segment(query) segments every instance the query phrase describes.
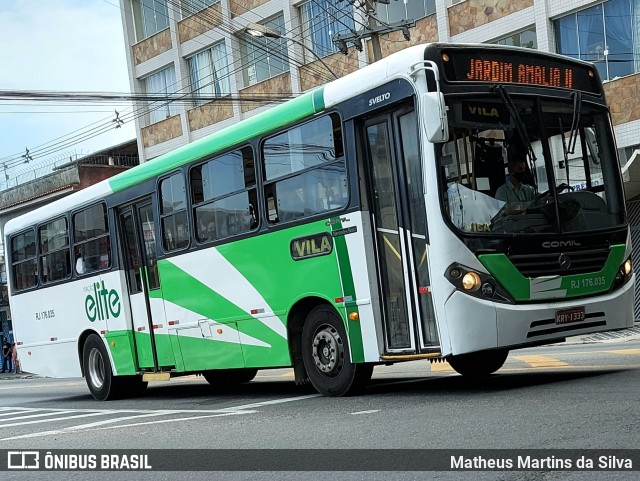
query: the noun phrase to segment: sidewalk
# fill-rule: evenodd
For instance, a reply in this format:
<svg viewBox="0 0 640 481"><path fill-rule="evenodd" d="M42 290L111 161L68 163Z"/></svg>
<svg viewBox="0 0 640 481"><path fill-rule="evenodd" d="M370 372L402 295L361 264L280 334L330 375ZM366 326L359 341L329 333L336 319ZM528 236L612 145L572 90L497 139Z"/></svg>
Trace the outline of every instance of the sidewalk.
<svg viewBox="0 0 640 481"><path fill-rule="evenodd" d="M640 341L640 322L636 322L633 328L616 331L610 331L586 335L578 336L567 338L565 342L569 344L598 343L603 342L617 342Z"/></svg>
<svg viewBox="0 0 640 481"><path fill-rule="evenodd" d="M31 373L22 372L17 374L15 373L4 373L0 372L0 381L6 380L25 379L39 378L42 377Z"/></svg>

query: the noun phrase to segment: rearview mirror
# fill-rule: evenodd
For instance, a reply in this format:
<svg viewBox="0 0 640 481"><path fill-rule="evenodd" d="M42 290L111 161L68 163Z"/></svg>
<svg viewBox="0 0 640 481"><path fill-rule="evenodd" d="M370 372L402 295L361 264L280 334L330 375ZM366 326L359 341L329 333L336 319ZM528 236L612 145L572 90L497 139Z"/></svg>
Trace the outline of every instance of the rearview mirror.
<svg viewBox="0 0 640 481"><path fill-rule="evenodd" d="M443 94L440 92L432 92L428 93L424 93L422 97L422 104L424 109L421 115L428 140L433 143L438 143L447 142L449 137L447 116L446 111L446 107Z"/></svg>

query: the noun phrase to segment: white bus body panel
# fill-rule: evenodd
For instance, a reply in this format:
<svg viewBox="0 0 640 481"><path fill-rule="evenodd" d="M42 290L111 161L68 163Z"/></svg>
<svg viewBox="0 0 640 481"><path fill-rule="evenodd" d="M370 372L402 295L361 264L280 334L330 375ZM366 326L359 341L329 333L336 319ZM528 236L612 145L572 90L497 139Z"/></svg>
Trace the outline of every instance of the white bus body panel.
<svg viewBox="0 0 640 481"><path fill-rule="evenodd" d="M476 298L461 292L457 291L447 300L444 307L451 340L451 351L442 353L455 355L499 347L522 347L529 343L550 342L571 336L576 336L600 331L620 329L633 327L633 313L634 281L633 278L621 288L611 293L590 297L546 303L520 304L516 305L497 303ZM559 325L555 325L555 311L568 308L584 306L587 315L603 311L604 316L589 318L581 322ZM580 324L606 320L606 327L580 329ZM538 335L535 333L555 328L567 330ZM531 322L545 320L548 324L531 328Z"/></svg>
<svg viewBox="0 0 640 481"><path fill-rule="evenodd" d="M78 350L78 337L88 329L98 334L112 330L117 330L125 328L129 314L120 271L114 271L87 278L52 286L46 289L22 293L11 297L11 306L13 318L18 320L14 325L15 338L21 342L17 349L22 371L60 378L81 376L80 356ZM87 297L95 297L94 283L104 284L105 289L116 292L119 302L119 313L116 318L103 312L93 321L89 320L86 307Z"/></svg>

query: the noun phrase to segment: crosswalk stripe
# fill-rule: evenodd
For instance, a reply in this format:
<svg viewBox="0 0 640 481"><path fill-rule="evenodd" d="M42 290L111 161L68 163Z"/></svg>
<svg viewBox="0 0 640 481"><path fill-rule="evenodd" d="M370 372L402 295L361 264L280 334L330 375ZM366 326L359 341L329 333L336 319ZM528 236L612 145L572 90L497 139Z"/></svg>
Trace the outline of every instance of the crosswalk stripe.
<svg viewBox="0 0 640 481"><path fill-rule="evenodd" d="M25 409L24 410L20 410L4 411L0 413L0 417L4 417L17 415L31 412L33 411Z"/></svg>
<svg viewBox="0 0 640 481"><path fill-rule="evenodd" d="M32 414L21 416L12 417L6 421L12 422L17 420L49 416L69 414L77 411L71 410L67 410L65 411L46 412L42 413ZM31 411L24 411L27 412L33 412ZM25 414L23 413L16 413L19 414ZM51 420L53 419L48 419Z"/></svg>
<svg viewBox="0 0 640 481"><path fill-rule="evenodd" d="M524 355L522 356L513 356L514 359L521 361L527 364L532 367L536 368L557 367L569 366L569 363L565 362L553 357L541 355Z"/></svg>
<svg viewBox="0 0 640 481"><path fill-rule="evenodd" d="M40 423L61 421L83 417L87 417L104 415L104 412L97 412L92 413L78 414L75 415L56 418L42 419L36 420L26 421L15 423L3 424L2 427L4 428L16 426L21 426L23 425Z"/></svg>

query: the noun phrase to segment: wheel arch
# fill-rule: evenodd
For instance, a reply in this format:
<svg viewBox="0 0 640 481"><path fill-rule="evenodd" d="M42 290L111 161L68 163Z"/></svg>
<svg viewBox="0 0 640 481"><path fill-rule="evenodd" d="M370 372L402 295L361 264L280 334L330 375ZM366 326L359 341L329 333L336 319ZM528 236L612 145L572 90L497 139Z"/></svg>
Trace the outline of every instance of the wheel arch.
<svg viewBox="0 0 640 481"><path fill-rule="evenodd" d="M291 362L294 369L295 380L296 384L306 384L309 380L303 364L302 355L302 332L305 321L310 312L316 307L320 305L325 305L330 307L335 310L335 308L327 299L317 296L310 296L298 300L292 305L287 318L287 333Z"/></svg>
<svg viewBox="0 0 640 481"><path fill-rule="evenodd" d="M86 342L89 337L93 334L97 335L101 340L102 338L98 332L92 329L87 329L82 332L78 338L77 346L78 352L78 356L82 377L86 376L85 375L85 368L83 360L83 356L84 348ZM109 355L109 360L111 364L112 362L110 351L108 346L104 345Z"/></svg>

